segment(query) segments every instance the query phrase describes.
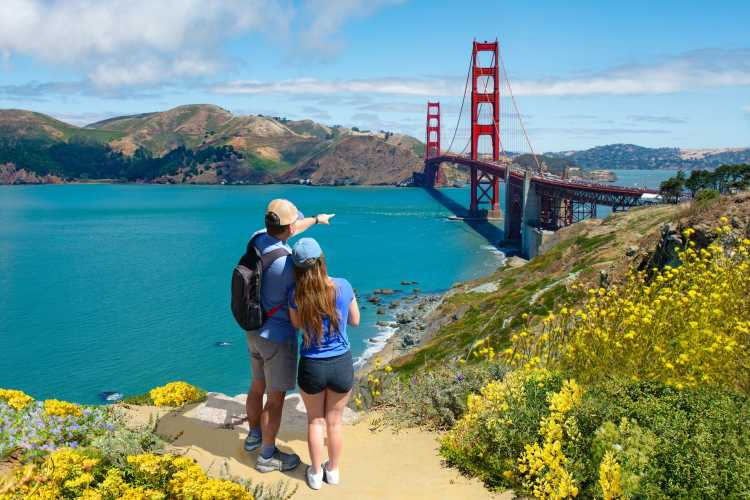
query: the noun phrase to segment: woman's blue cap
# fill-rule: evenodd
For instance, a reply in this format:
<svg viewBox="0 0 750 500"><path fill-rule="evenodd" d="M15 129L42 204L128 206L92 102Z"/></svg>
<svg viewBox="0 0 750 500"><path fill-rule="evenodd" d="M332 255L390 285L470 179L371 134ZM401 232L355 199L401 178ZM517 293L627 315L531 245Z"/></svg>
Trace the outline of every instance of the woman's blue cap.
<svg viewBox="0 0 750 500"><path fill-rule="evenodd" d="M305 268L311 268L322 255L322 249L314 238L302 238L294 244L292 256L293 262L296 267Z"/></svg>

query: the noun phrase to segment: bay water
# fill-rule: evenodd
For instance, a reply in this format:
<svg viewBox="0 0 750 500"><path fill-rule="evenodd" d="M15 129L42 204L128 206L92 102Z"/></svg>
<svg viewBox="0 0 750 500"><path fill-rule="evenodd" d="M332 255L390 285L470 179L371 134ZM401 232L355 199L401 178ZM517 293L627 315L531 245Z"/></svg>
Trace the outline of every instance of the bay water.
<svg viewBox="0 0 750 500"><path fill-rule="evenodd" d="M246 391L250 376L244 334L235 324L229 309L230 274L252 232L261 227L266 203L274 197L289 197L304 213L336 212L331 226L316 226L305 234L317 238L326 253L331 275L346 277L362 295L363 323L349 332L355 358L382 341L389 331L377 327L376 307L363 300L377 288L394 288L410 294L415 286L401 286L401 281L417 281L422 293L442 292L456 282L496 270L503 255L463 223L446 220L451 213L422 190L390 188L334 188L295 186L253 186L243 187L122 185L0 186L0 387L22 389L37 398L57 398L86 403L99 402L101 392L138 393L172 380L185 380L209 390L235 394ZM449 189L444 192L465 204L465 190Z"/></svg>
<svg viewBox="0 0 750 500"><path fill-rule="evenodd" d="M56 398L85 403L101 402L102 393L137 394L169 381L186 380L208 390L237 394L246 390L250 377L244 334L234 322L229 309L229 283L232 270L252 232L262 226L264 208L271 198L291 198L304 213L336 212L332 226L315 226L306 235L317 238L326 254L331 275L347 278L360 293L363 316L362 326L350 331L354 358L372 355L393 330L377 326L376 307L363 300L378 288L398 289L395 301L413 292L415 286L423 293L440 293L456 282L491 273L505 258L498 246L500 238L482 236L466 224L448 220L445 199L467 206L468 188L441 189L442 203L422 189L285 186L242 186L64 185L0 187L0 387L22 389L37 398ZM617 171L621 186L639 182L653 188L673 171ZM401 281L416 281L418 285L402 286Z"/></svg>

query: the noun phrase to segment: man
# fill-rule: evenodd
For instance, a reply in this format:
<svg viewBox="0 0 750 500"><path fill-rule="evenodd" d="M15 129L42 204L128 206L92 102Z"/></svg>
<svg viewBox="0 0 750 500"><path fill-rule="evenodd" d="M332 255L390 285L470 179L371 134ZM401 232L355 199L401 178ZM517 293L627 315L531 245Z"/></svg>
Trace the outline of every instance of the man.
<svg viewBox="0 0 750 500"><path fill-rule="evenodd" d="M262 472L293 470L300 464L300 456L282 452L276 448L275 443L280 424L286 392L295 388L296 382L298 340L288 315L288 295L294 284L294 270L290 254L276 258L263 272L261 287L261 302L267 318L260 330L246 333L251 358L252 380L247 399L246 408L250 430L244 444L245 450L250 451L261 448L255 468ZM275 199L269 203L265 216L265 229L255 233L255 245L262 255L280 248L292 253L287 241L293 236L301 233L316 224L327 224L335 214L320 214L314 217L305 218L289 200ZM265 407L263 403L263 393L268 393Z"/></svg>

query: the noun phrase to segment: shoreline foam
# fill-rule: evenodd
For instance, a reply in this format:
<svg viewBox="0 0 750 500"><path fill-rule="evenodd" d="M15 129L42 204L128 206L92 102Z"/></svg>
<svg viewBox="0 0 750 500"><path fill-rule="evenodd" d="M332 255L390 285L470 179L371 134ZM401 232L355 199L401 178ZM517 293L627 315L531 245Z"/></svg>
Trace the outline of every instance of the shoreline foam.
<svg viewBox="0 0 750 500"><path fill-rule="evenodd" d="M451 292L455 286L442 292L414 295L412 300L396 309L387 320L390 326L377 326L379 334L368 341L374 339L373 345L368 346L362 354L355 359L354 367L357 376L362 377L374 368L376 359L380 360L382 364L388 363L391 359L404 354L418 347L424 337L432 333L427 326L427 320ZM485 244L480 247L498 259L497 268L506 265L508 260L507 253L493 245ZM405 347L403 340L406 336L411 336L413 341L411 345ZM400 322L399 317L408 317L408 321ZM480 279L492 273L473 278L473 280Z"/></svg>

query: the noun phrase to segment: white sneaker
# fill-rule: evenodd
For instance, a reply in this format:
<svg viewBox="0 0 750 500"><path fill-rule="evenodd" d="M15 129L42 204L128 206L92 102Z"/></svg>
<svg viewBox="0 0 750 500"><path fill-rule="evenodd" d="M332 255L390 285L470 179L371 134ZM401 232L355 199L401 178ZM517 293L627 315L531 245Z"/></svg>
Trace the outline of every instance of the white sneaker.
<svg viewBox="0 0 750 500"><path fill-rule="evenodd" d="M328 484L335 485L339 484L340 479L339 474L339 469L331 470L328 469L328 462L325 462L322 467L322 470L324 474L324 479Z"/></svg>
<svg viewBox="0 0 750 500"><path fill-rule="evenodd" d="M306 480L309 487L314 490L318 490L321 489L324 477L324 468L317 474L312 474L312 466L307 466L306 471Z"/></svg>

